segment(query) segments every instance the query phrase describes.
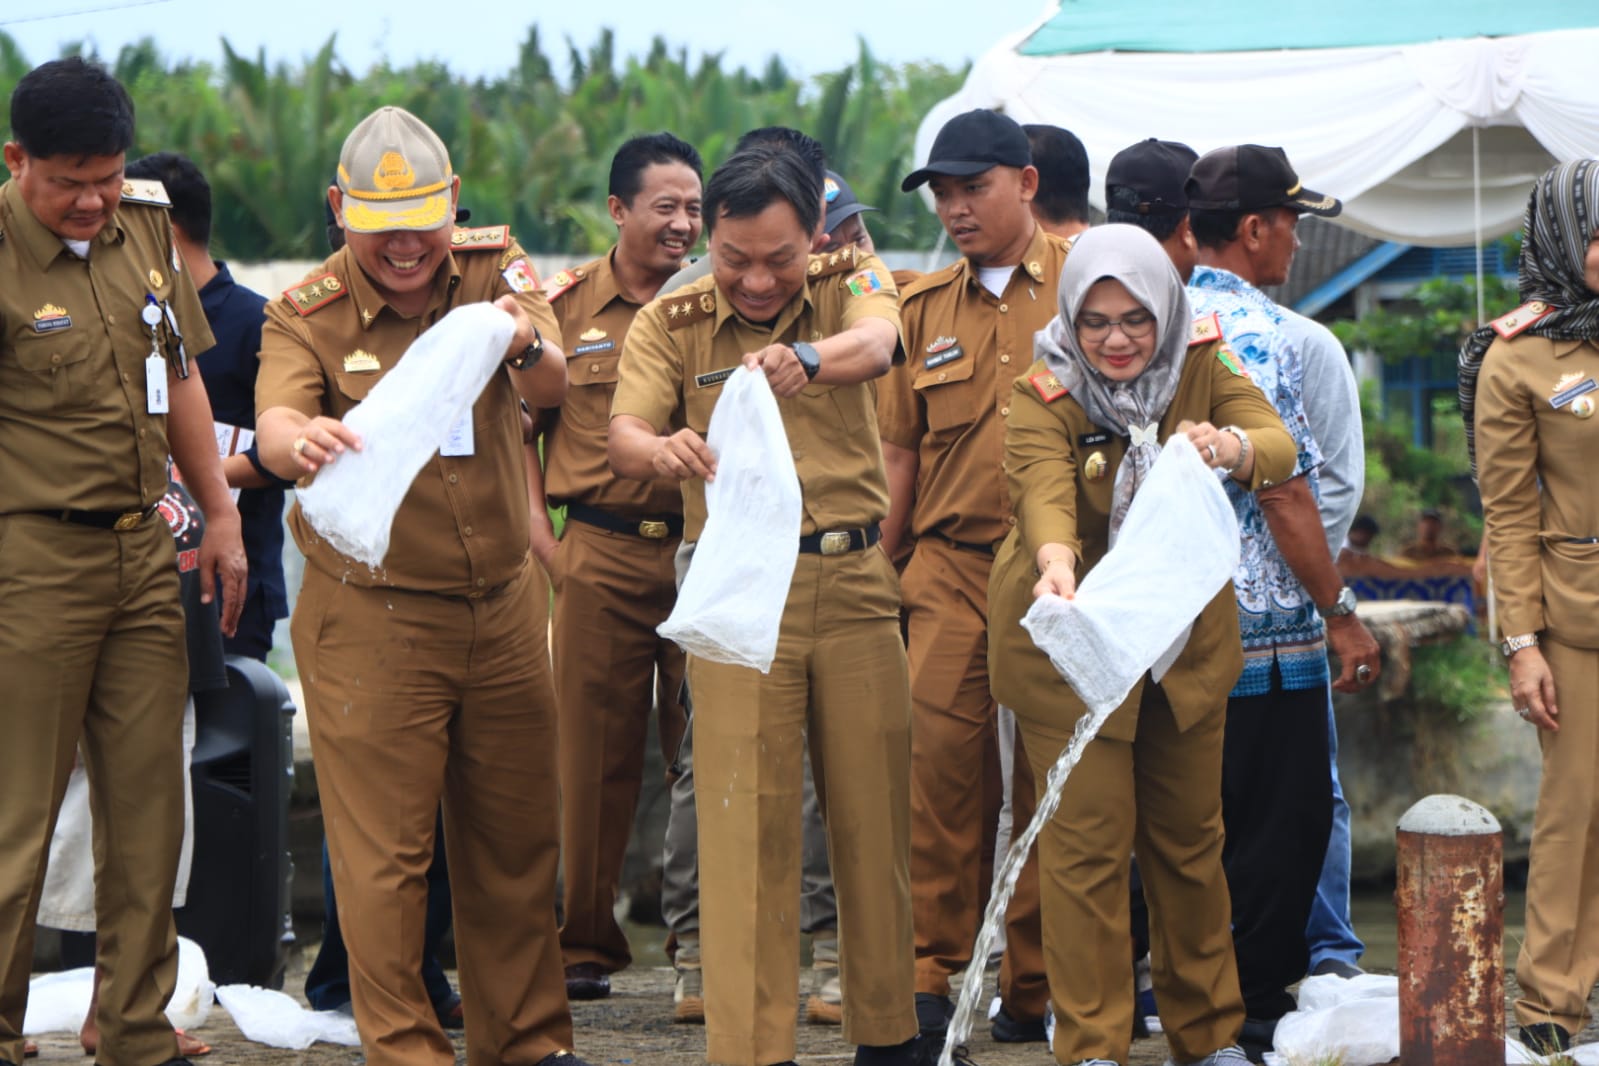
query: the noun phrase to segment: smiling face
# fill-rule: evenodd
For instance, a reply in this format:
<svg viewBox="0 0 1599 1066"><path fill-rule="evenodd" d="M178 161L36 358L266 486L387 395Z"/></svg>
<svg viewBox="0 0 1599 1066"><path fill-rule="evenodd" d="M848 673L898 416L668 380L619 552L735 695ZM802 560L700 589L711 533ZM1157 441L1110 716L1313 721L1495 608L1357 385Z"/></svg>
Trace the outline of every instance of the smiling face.
<svg viewBox="0 0 1599 1066"><path fill-rule="evenodd" d="M1154 355L1158 332L1158 324L1151 313L1138 302L1119 280L1103 278L1090 287L1077 313L1074 324L1080 346L1090 365L1108 380L1120 382L1132 381L1143 373Z"/></svg>
<svg viewBox="0 0 1599 1066"><path fill-rule="evenodd" d="M813 235L805 230L791 203L780 199L770 203L757 214L745 217L723 217L717 220L708 244L717 286L729 297L738 313L753 322L764 323L774 320L785 305L805 287Z"/></svg>
<svg viewBox="0 0 1599 1066"><path fill-rule="evenodd" d="M679 269L685 256L698 240L702 229L701 209L702 189L699 177L692 168L680 161L650 164L640 173L640 187L629 205L616 196L609 197L608 205L611 216L618 228L619 255L648 273L668 277Z"/></svg>
<svg viewBox="0 0 1599 1066"><path fill-rule="evenodd" d="M1037 171L1032 167L995 166L978 174L969 176L934 175L929 183L937 213L952 241L963 255L975 266L1009 266L1019 262L1032 235L1034 222L1029 205L1037 188Z"/></svg>
<svg viewBox="0 0 1599 1066"><path fill-rule="evenodd" d="M125 154L80 157L68 155L43 157L28 154L17 142L9 142L4 149L5 161L28 208L44 226L59 237L69 240L92 240L113 216L120 202L124 177Z"/></svg>
<svg viewBox="0 0 1599 1066"><path fill-rule="evenodd" d="M423 308L434 277L449 257L453 226L447 224L432 230L397 229L366 233L344 227L346 244L363 271L386 302L404 314L415 314ZM331 202L336 218L342 219L342 193L335 185L330 191ZM454 219L459 182L457 177L452 188L449 218Z"/></svg>

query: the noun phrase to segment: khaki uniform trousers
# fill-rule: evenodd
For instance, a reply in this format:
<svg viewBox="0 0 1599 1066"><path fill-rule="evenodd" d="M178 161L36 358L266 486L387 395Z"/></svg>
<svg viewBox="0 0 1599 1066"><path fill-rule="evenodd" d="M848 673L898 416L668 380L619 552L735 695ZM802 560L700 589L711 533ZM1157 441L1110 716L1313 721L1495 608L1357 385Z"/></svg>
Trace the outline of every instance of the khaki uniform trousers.
<svg viewBox="0 0 1599 1066"><path fill-rule="evenodd" d="M171 908L184 823L183 713L188 687L187 653L174 544L168 524L154 516L127 533L96 529L31 515L0 515L0 770L0 1054L19 1065L37 913L56 819L81 738L92 811L99 968L103 974L96 1020L101 1034L97 1062L105 1066L151 1066L177 1056L175 1036L164 1011L176 982L176 937Z"/></svg>
<svg viewBox="0 0 1599 1066"><path fill-rule="evenodd" d="M916 992L949 995L950 976L968 966L991 882L980 860L986 838L991 846L999 809L1001 772L996 738L997 706L988 689L987 595L992 559L929 536L921 539L903 576L913 708L912 813L912 875L916 945ZM1049 1000L1040 930L1037 852L1024 865L1006 915L1006 945L998 987L1006 1012L1019 1021L1042 1018ZM1030 764L1024 756L1015 760L1012 793L1013 840L1030 823L1035 809L1035 788Z"/></svg>
<svg viewBox="0 0 1599 1066"><path fill-rule="evenodd" d="M828 851L837 895L844 1040L853 1044L894 1045L915 1036L909 870L909 807L910 715L904 650L898 627L898 581L884 552L872 548L837 556L799 555L781 625L777 654L769 673L690 658L701 897L701 931L708 1060L728 1066L762 1066L794 1059L798 989L803 754L807 743L828 832Z"/></svg>
<svg viewBox="0 0 1599 1066"><path fill-rule="evenodd" d="M1545 635L1540 646L1555 680L1560 732L1537 731L1542 749L1542 776L1532 835L1526 897L1525 937L1517 959L1516 977L1522 993L1513 1006L1520 1026L1552 1021L1575 1036L1588 1022L1587 1002L1599 974L1599 801L1599 650L1571 647Z"/></svg>
<svg viewBox="0 0 1599 1066"><path fill-rule="evenodd" d="M1230 932L1230 902L1222 860L1221 770L1226 700L1186 732L1179 732L1162 689L1146 678L1133 743L1095 738L1067 780L1059 809L1039 837L1044 947L1056 1021L1053 1052L1059 1063L1099 1058L1126 1063L1132 1034L1134 1001L1130 932L1129 855L1136 850L1150 913L1152 981L1174 1062L1192 1062L1236 1042L1245 1017ZM1042 781L1071 739L1075 720L1037 718L1018 709L1017 716L1037 781Z"/></svg>
<svg viewBox="0 0 1599 1066"><path fill-rule="evenodd" d="M614 918L614 905L641 787L649 715L657 709L659 742L667 765L676 757L686 722L680 695L685 666L682 650L657 635L655 628L669 616L677 595L673 561L679 539L649 539L568 521L557 554L552 646L559 726L564 901L560 939L565 964L597 963L609 972L625 968L632 960L627 938Z"/></svg>
<svg viewBox="0 0 1599 1066"><path fill-rule="evenodd" d="M477 599L350 585L309 566L290 625L297 662L305 687L308 722L342 931L347 945L354 1012L369 1066L454 1062L454 1049L437 1022L421 977L428 869L441 796L454 904L454 924L470 1066L527 1066L573 1043L554 916L554 890L558 853L555 723L546 643L546 586L530 564L505 586Z"/></svg>

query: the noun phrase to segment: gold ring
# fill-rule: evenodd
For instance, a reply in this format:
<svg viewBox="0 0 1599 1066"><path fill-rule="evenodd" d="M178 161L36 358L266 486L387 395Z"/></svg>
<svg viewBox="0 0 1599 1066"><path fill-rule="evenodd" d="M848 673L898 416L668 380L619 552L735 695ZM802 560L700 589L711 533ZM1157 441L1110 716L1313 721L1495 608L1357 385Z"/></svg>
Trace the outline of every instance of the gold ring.
<svg viewBox="0 0 1599 1066"><path fill-rule="evenodd" d="M292 445L293 452L298 455L303 454L304 450L308 443L307 438L300 437L295 439Z"/></svg>

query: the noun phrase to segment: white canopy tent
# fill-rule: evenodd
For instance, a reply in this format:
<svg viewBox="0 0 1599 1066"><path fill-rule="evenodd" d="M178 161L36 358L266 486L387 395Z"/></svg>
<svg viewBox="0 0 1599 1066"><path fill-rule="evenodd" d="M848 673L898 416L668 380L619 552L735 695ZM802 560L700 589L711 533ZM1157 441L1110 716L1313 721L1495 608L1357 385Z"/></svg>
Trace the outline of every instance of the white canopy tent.
<svg viewBox="0 0 1599 1066"><path fill-rule="evenodd" d="M1599 25L1599 4L1528 0L1485 15L1468 0L1423 15L1379 0L1349 0L1362 11L1319 9L1320 24L1294 22L1277 7L1246 0L1227 5L1150 3L1136 8L1114 0L1064 0L1037 24L1004 40L976 63L961 91L933 108L917 131L917 162L924 161L939 127L953 115L975 107L999 108L1022 123L1048 122L1070 128L1086 145L1093 174L1092 200L1103 208L1103 175L1112 155L1148 136L1185 142L1201 153L1228 144L1246 142L1283 146L1305 185L1346 201L1340 223L1382 240L1451 247L1505 234L1519 227L1532 181L1556 160L1599 155L1599 27L1552 28L1583 22ZM1362 19L1375 19L1378 30L1419 42L1313 47L1310 40L1383 37ZM1141 22L1118 38L1106 31L1110 17ZM1503 22L1542 28L1540 32L1492 36ZM1221 45L1250 51L1194 50Z"/></svg>

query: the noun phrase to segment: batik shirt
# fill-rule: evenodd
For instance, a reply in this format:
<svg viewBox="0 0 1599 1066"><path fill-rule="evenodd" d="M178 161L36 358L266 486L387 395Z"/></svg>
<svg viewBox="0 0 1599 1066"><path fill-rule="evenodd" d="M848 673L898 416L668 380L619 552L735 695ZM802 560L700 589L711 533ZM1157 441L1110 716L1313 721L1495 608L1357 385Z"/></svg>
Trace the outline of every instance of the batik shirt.
<svg viewBox="0 0 1599 1066"><path fill-rule="evenodd" d="M1323 622L1308 594L1278 549L1256 496L1229 478L1225 486L1234 506L1242 537L1241 559L1234 577L1245 665L1232 697L1264 695L1272 691L1272 666L1278 666L1282 690L1299 690L1327 685L1329 678ZM1303 366L1299 352L1282 328L1285 312L1262 292L1233 273L1215 267L1197 267L1188 286L1195 317L1216 314L1225 338L1249 376L1276 407L1299 452L1293 476L1306 475L1313 495L1319 499L1318 471L1323 459L1309 425L1302 400Z"/></svg>

